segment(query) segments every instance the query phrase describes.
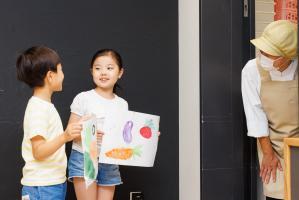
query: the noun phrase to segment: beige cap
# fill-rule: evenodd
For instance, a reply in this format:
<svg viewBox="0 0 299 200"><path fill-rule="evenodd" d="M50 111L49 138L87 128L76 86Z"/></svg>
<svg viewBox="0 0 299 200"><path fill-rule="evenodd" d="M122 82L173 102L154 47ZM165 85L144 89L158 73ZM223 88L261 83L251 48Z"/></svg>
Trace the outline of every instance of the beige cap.
<svg viewBox="0 0 299 200"><path fill-rule="evenodd" d="M287 20L279 20L273 22L268 25L267 26L264 30L261 37L254 39L251 40L251 43L260 50L263 51L268 54L275 56L281 56L286 57L292 59L296 57L297 57L297 25Z"/></svg>

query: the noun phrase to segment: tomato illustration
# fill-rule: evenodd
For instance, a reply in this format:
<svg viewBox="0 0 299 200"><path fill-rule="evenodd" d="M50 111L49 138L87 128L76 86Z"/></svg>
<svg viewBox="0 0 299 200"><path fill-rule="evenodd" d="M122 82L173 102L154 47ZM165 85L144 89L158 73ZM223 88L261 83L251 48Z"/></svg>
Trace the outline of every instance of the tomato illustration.
<svg viewBox="0 0 299 200"><path fill-rule="evenodd" d="M151 128L147 126L145 126L140 129L140 133L143 137L147 139L151 138L152 134Z"/></svg>

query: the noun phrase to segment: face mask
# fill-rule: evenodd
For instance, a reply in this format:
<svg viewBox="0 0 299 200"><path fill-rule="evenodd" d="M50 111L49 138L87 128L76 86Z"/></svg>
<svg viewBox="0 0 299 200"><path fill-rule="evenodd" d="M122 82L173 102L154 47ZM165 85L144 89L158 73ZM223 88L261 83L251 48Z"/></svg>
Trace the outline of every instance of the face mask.
<svg viewBox="0 0 299 200"><path fill-rule="evenodd" d="M267 57L262 54L260 54L260 64L263 68L264 70L269 71L273 71L277 69L273 66L273 65L275 61L276 60L273 60Z"/></svg>

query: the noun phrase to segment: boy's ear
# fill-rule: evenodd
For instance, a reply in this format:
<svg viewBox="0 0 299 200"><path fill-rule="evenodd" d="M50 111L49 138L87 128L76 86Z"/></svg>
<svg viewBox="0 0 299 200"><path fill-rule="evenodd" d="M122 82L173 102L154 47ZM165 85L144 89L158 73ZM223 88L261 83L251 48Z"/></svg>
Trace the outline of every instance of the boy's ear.
<svg viewBox="0 0 299 200"><path fill-rule="evenodd" d="M48 81L46 82L51 83L53 79L53 75L55 75L53 73L55 72L49 71L48 71L45 77L45 81Z"/></svg>

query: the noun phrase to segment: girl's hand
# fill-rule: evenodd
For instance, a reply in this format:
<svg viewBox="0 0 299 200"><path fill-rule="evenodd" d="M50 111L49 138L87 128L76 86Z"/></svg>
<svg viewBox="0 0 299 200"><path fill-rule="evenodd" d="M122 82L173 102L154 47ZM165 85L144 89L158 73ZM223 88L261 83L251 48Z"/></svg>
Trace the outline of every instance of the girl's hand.
<svg viewBox="0 0 299 200"><path fill-rule="evenodd" d="M101 148L102 140L104 133L104 132L98 130L97 133L97 139L98 153L98 157L100 154Z"/></svg>
<svg viewBox="0 0 299 200"><path fill-rule="evenodd" d="M160 137L161 133L159 130L157 133L158 137Z"/></svg>
<svg viewBox="0 0 299 200"><path fill-rule="evenodd" d="M100 144L102 143L102 138L104 134L105 133L101 131L97 131L97 143Z"/></svg>

